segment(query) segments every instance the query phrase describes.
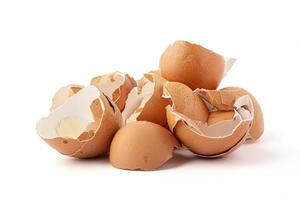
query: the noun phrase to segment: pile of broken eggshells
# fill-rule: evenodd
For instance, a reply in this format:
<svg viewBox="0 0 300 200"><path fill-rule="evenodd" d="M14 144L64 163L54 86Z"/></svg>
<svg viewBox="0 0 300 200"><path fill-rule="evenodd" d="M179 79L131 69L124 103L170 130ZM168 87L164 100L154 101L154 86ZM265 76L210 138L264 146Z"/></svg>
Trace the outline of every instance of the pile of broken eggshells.
<svg viewBox="0 0 300 200"><path fill-rule="evenodd" d="M161 56L159 70L146 73L141 79L136 81L127 74L116 72L93 78L89 86L69 85L58 90L54 96L52 102L51 112L48 117L43 118L36 124L36 129L40 137L52 147L62 154L72 157L81 158L90 158L109 155L109 159L112 165L117 168L133 170L153 170L159 168L171 158L174 150L184 148L201 157L208 158L214 158L226 155L238 148L246 140L256 140L262 135L264 128L263 116L261 108L254 96L244 89L236 87L228 87L216 90L222 79L234 63L234 59L226 58L201 46L184 41L177 41L168 47Z"/></svg>

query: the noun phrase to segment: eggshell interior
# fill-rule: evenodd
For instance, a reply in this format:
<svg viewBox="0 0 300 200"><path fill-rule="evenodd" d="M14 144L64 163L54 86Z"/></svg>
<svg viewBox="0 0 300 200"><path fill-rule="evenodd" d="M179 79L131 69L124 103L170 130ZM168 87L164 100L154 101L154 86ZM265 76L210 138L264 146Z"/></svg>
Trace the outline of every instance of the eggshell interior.
<svg viewBox="0 0 300 200"><path fill-rule="evenodd" d="M136 86L136 82L127 74L124 74L120 72L116 71L116 72L109 74L101 76L94 77L91 81L91 85L95 85L98 89L115 102L121 111L124 109L126 99L127 99L128 95L132 88Z"/></svg>
<svg viewBox="0 0 300 200"><path fill-rule="evenodd" d="M72 96L62 105L56 109L47 117L40 120L37 124L36 129L38 133L48 144L61 153L72 157L85 158L96 157L104 154L109 150L109 146L113 136L122 124L121 114L116 105L105 96L94 86L89 86L82 89Z"/></svg>
<svg viewBox="0 0 300 200"><path fill-rule="evenodd" d="M87 87L81 90L75 95L70 97L69 102L65 103L63 107L59 107L46 118L42 118L37 124L36 128L39 135L47 139L51 139L59 136L64 137L64 135L58 135L57 129L63 121L70 120L75 120L80 124L77 126L82 126L82 130L86 129L89 124L94 121L93 113L90 108L91 103L101 95L98 89L92 86L91 87ZM70 139L77 139L79 135L75 135Z"/></svg>
<svg viewBox="0 0 300 200"><path fill-rule="evenodd" d="M66 100L71 96L75 94L80 90L84 87L83 86L77 85L69 85L61 88L57 91L52 99L52 105L50 109L52 111L56 109L58 107L65 103Z"/></svg>
<svg viewBox="0 0 300 200"><path fill-rule="evenodd" d="M264 131L264 124L263 113L261 108L258 102L254 96L250 93L244 89L236 87L228 87L217 91L215 90L209 90L201 89L197 90L197 93L201 96L208 101L210 101L213 106L219 109L224 110L230 110L236 99L244 95L249 95L251 99L253 106L253 121L249 130L248 139L256 140L261 137Z"/></svg>

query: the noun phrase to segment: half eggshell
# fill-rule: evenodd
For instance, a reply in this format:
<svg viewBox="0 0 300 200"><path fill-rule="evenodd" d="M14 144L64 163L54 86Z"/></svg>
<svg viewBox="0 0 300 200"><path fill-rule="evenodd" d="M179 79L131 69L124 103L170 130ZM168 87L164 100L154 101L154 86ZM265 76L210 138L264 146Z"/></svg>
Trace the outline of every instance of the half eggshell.
<svg viewBox="0 0 300 200"><path fill-rule="evenodd" d="M183 83L193 89L200 88L212 89L216 89L223 78L227 73L234 63L236 59L230 58L226 58L214 52L199 45L187 42L188 41L176 41L166 49L163 53L160 58L160 75L169 81L174 81Z"/></svg>
<svg viewBox="0 0 300 200"><path fill-rule="evenodd" d="M102 92L114 101L121 111L124 109L126 100L130 91L132 90L132 88L136 86L136 81L127 74L124 74L120 72L116 71L116 72L109 74L104 75L95 77L91 80L91 85L95 86Z"/></svg>
<svg viewBox="0 0 300 200"><path fill-rule="evenodd" d="M228 154L237 148L245 140L253 118L253 107L251 99L249 95L242 96L236 100L230 109L226 110L221 110L217 109L208 101L203 99L199 94L181 83L169 82L164 85L164 96L170 96L173 102L173 105L167 107L167 114L168 124L170 129L184 146L185 146L191 151L203 157L210 158L219 157ZM176 109L182 106L179 104L189 105L198 111L194 113L193 109ZM199 98L199 103L195 103L197 98ZM173 90L174 87L177 87L177 91ZM194 115L203 116L199 118ZM178 95L180 94L189 94L187 95ZM202 107L204 103L206 107Z"/></svg>
<svg viewBox="0 0 300 200"><path fill-rule="evenodd" d="M203 89L199 90L198 91L201 96L209 101L217 108L223 110L230 110L236 100L242 96L247 95L249 95L252 101L253 105L253 121L249 130L248 140L249 139L256 140L260 138L262 135L264 131L264 122L263 113L260 105L254 96L246 90L241 88L235 87L228 87L217 91L215 90L207 90Z"/></svg>
<svg viewBox="0 0 300 200"><path fill-rule="evenodd" d="M126 103L125 108L122 113L125 124L126 123L134 121L148 121L164 126L167 122L166 117L166 113L165 106L172 104L169 98L162 98L163 90L163 84L167 81L155 73L146 73L143 78L143 82L138 86L132 89L128 96Z"/></svg>
<svg viewBox="0 0 300 200"><path fill-rule="evenodd" d="M109 151L109 146L114 135L122 124L121 113L115 104L95 87L93 86L88 86L80 90L75 94L69 97L63 104L58 107L45 118L43 118L37 123L36 130L40 137L52 147L61 153L68 156L80 158L87 158L96 157L104 154Z"/></svg>
<svg viewBox="0 0 300 200"><path fill-rule="evenodd" d="M173 149L179 147L179 144L171 132L164 128L156 124L150 122L144 121L136 121L127 124L118 131L113 139L110 150L110 161L114 167L123 169L136 170L153 170L158 168L161 166L172 157Z"/></svg>

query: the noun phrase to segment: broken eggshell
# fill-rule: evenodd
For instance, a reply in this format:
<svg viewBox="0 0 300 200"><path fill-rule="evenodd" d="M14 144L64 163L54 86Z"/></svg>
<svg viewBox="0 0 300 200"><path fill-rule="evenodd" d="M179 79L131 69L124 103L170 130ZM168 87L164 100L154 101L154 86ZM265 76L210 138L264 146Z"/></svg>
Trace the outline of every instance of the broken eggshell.
<svg viewBox="0 0 300 200"><path fill-rule="evenodd" d="M122 113L124 121L124 123L135 121L149 121L163 126L167 124L165 107L171 104L171 99L162 97L163 91L163 84L167 81L155 73L145 73L142 81L140 81L138 86L132 89L128 96L126 103L125 108Z"/></svg>
<svg viewBox="0 0 300 200"><path fill-rule="evenodd" d="M226 58L214 52L199 45L190 43L186 41L176 41L166 49L163 53L160 58L160 75L169 81L174 81L183 83L193 89L200 88L212 89L216 89L223 78L230 69L236 60L232 58Z"/></svg>
<svg viewBox="0 0 300 200"><path fill-rule="evenodd" d="M234 103L237 99L244 95L249 95L252 101L253 105L253 121L249 130L248 138L247 139L255 140L259 139L262 135L264 131L264 122L263 113L260 105L254 96L246 90L242 88L236 87L228 87L218 90L206 90L204 89L198 90L199 94L205 99L206 99L212 103L213 105L219 109L224 110L230 110Z"/></svg>
<svg viewBox="0 0 300 200"><path fill-rule="evenodd" d="M129 93L136 84L135 80L128 75L129 74L124 74L120 72L116 71L116 72L109 74L104 75L95 77L91 80L91 85L95 85L98 89L115 102L118 107L121 111L124 109L125 103Z"/></svg>
<svg viewBox="0 0 300 200"><path fill-rule="evenodd" d="M88 158L100 156L108 152L111 141L114 135L122 124L121 113L115 104L94 86L88 86L80 90L75 94L69 97L63 104L58 107L45 118L42 118L37 124L36 128L37 132L42 139L52 147L61 153L68 156L80 158Z"/></svg>
<svg viewBox="0 0 300 200"><path fill-rule="evenodd" d="M65 102L69 97L74 95L75 94L84 87L80 85L67 85L69 86L62 87L57 91L52 99L52 105L50 109L50 111L52 111L54 110Z"/></svg>
<svg viewBox="0 0 300 200"><path fill-rule="evenodd" d="M170 129L184 146L185 146L191 151L203 157L210 158L219 157L228 154L234 150L246 139L249 128L253 118L253 106L249 95L242 96L236 100L230 110L219 110L212 106L209 101L204 101L199 94L183 84L175 82L169 82L164 85L164 96L170 96L174 105L166 107L168 124ZM192 108L185 109L185 105L190 107ZM192 107L194 107L197 112L193 111Z"/></svg>
<svg viewBox="0 0 300 200"><path fill-rule="evenodd" d="M164 128L156 124L150 122L144 121L136 121L127 124L118 131L114 137L110 149L110 161L114 167L123 169L136 170L153 170L158 168L161 166L171 158L172 158L173 149L179 147L179 144L171 132Z"/></svg>

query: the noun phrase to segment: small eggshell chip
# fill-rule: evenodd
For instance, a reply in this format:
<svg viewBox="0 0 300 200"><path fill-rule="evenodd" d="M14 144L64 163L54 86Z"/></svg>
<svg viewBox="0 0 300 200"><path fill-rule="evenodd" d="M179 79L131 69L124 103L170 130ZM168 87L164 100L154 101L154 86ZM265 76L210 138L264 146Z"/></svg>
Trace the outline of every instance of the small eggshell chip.
<svg viewBox="0 0 300 200"><path fill-rule="evenodd" d="M128 75L129 74L124 74L120 72L116 71L116 72L109 74L104 75L95 77L91 80L91 85L95 86L102 92L115 102L118 107L121 111L124 109L125 103L129 93L136 84L135 80Z"/></svg>
<svg viewBox="0 0 300 200"><path fill-rule="evenodd" d="M219 84L234 63L236 59L228 59L221 56L212 51L205 48L199 45L190 43L186 41L177 41L168 47L160 57L160 75L169 81L174 81L183 83L193 89L200 88L212 89L216 89Z"/></svg>
<svg viewBox="0 0 300 200"><path fill-rule="evenodd" d="M164 126L167 122L166 117L166 113L165 106L172 104L169 98L162 98L163 90L163 84L167 81L159 75L155 73L148 73L144 75L143 81L140 82L140 85L132 89L128 96L126 103L125 108L122 113L125 123L136 121L148 121Z"/></svg>
<svg viewBox="0 0 300 200"><path fill-rule="evenodd" d="M197 90L193 91L187 87L185 92L181 93L189 93L188 98L182 98L182 99L186 105L193 105L195 101L193 100L194 96L198 96L201 100L201 104L205 103L207 109L198 110L197 113L187 112L181 110L177 110L178 100L173 101L173 105L167 107L167 114L168 124L171 130L179 140L184 145L191 151L203 157L211 158L223 156L233 151L245 140L253 118L253 107L251 99L249 95L242 96L236 99L230 110L218 110L199 94ZM165 85L165 92L170 94L172 101L175 95L173 90L169 90L170 87L179 87L184 88L181 83L170 82ZM205 121L196 118L195 114L208 116ZM194 105L195 109L198 106Z"/></svg>
<svg viewBox="0 0 300 200"><path fill-rule="evenodd" d="M123 169L136 170L153 170L158 168L171 158L172 156L173 149L179 147L179 144L171 132L164 128L156 124L150 122L142 121L135 121L127 124L118 131L114 137L111 145L110 152L110 161L114 167Z"/></svg>
<svg viewBox="0 0 300 200"><path fill-rule="evenodd" d="M41 138L47 142L52 147L61 153L68 156L80 158L87 158L100 156L108 152L111 141L114 135L121 125L122 125L121 114L116 105L94 86L90 86L83 88L73 95L68 98L62 105L58 107L47 117L40 120L37 124L36 129Z"/></svg>
<svg viewBox="0 0 300 200"><path fill-rule="evenodd" d="M254 96L246 90L241 88L235 87L228 87L222 89L218 91L214 90L205 90L203 89L198 91L202 97L210 101L213 105L219 109L225 110L229 110L237 99L242 96L245 95L249 95L252 101L253 105L253 121L249 130L248 140L249 139L256 140L260 138L264 131L264 122L263 113L260 105Z"/></svg>

